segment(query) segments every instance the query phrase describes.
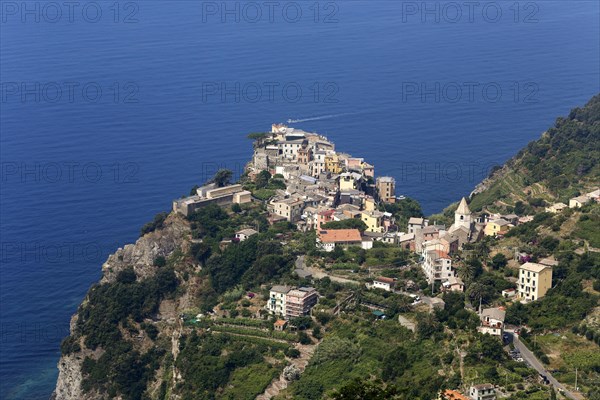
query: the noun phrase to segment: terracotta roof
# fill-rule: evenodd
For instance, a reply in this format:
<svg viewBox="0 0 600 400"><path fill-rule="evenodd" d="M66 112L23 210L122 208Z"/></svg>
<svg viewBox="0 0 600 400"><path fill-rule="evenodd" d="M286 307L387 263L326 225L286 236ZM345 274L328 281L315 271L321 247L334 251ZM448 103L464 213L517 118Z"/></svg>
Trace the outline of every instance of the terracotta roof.
<svg viewBox="0 0 600 400"><path fill-rule="evenodd" d="M359 229L337 229L335 230L323 230L319 231L319 236L320 240L324 243L351 242L361 242L361 237Z"/></svg>
<svg viewBox="0 0 600 400"><path fill-rule="evenodd" d="M275 320L274 326L280 327L281 326L285 326L287 323L287 321L283 320L277 320L276 322Z"/></svg>
<svg viewBox="0 0 600 400"><path fill-rule="evenodd" d="M447 400L470 400L465 396L463 395L459 392L455 390L450 390L446 389L443 393L443 398Z"/></svg>
<svg viewBox="0 0 600 400"><path fill-rule="evenodd" d="M395 283L396 281L395 279L387 277L379 277L375 279L375 281L387 283Z"/></svg>
<svg viewBox="0 0 600 400"><path fill-rule="evenodd" d="M448 253L440 250L434 250L438 258L442 258L449 259L451 258Z"/></svg>

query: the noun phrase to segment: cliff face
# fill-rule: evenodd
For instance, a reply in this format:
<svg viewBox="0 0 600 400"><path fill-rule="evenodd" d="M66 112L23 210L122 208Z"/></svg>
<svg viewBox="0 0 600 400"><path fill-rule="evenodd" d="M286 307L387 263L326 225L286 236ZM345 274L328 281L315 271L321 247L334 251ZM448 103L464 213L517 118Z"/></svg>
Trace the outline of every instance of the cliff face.
<svg viewBox="0 0 600 400"><path fill-rule="evenodd" d="M189 245L190 230L188 222L178 216L170 215L161 229L147 234L139 239L135 244L130 244L118 249L114 254L110 255L102 267L103 274L100 285L114 282L119 272L129 267L133 267L136 277L141 280L151 277L156 273L157 269L153 264L155 259L159 256L168 257L175 251L180 249L186 253ZM97 360L105 351L100 348L92 350L85 347L81 337L78 341L80 350L69 354L63 354L58 364L59 374L55 390L51 399L60 400L77 400L88 399L92 400L108 398L106 394L102 394L91 392L84 392L82 388L83 377L82 366L86 356ZM72 337L76 332L78 314L71 318L70 330ZM88 301L87 296L82 305ZM171 318L173 313L169 313Z"/></svg>

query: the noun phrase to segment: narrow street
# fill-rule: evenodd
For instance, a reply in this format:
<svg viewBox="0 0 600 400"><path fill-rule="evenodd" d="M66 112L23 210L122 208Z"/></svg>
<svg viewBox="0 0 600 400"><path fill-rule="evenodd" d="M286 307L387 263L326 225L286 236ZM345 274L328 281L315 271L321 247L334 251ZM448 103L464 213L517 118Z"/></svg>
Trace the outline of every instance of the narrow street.
<svg viewBox="0 0 600 400"><path fill-rule="evenodd" d="M535 356L525 345L524 343L520 341L518 335L514 334L510 332L507 332L512 339L512 343L514 344L515 348L519 350L523 359L533 368L541 374L546 376L552 385L556 390L562 390L563 395L571 399L576 400L582 400L585 398L577 393L573 393L569 391L546 370L543 365Z"/></svg>

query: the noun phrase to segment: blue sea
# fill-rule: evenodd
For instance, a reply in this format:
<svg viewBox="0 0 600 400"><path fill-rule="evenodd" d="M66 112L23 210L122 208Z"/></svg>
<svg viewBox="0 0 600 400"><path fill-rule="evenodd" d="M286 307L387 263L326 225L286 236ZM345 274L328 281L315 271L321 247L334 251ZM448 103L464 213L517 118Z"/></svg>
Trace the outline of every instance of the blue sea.
<svg viewBox="0 0 600 400"><path fill-rule="evenodd" d="M69 320L88 289L100 276L102 262L120 246L135 241L143 224L223 166L239 173L252 153L248 133L269 130L272 123L291 121L291 126L328 135L340 149L375 164L375 174L395 176L398 193L418 199L427 214L436 212L471 191L493 165L501 164L552 125L555 118L584 103L600 90L600 4L596 1L498 1L469 6L462 2L372 0L368 1L294 1L260 2L171 0L64 2L0 1L1 254L0 287L1 294L0 399L48 399L56 382L60 340L68 334Z"/></svg>

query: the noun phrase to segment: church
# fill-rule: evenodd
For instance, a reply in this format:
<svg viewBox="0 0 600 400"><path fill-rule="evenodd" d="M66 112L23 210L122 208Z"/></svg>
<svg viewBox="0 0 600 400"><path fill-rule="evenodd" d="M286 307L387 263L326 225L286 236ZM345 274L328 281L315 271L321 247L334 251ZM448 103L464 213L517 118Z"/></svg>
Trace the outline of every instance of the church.
<svg viewBox="0 0 600 400"><path fill-rule="evenodd" d="M477 221L469 208L466 198L463 196L455 213L454 223L450 227L442 239L450 243L457 243L458 248L462 247L465 243L472 243L478 241L483 234L484 224Z"/></svg>

